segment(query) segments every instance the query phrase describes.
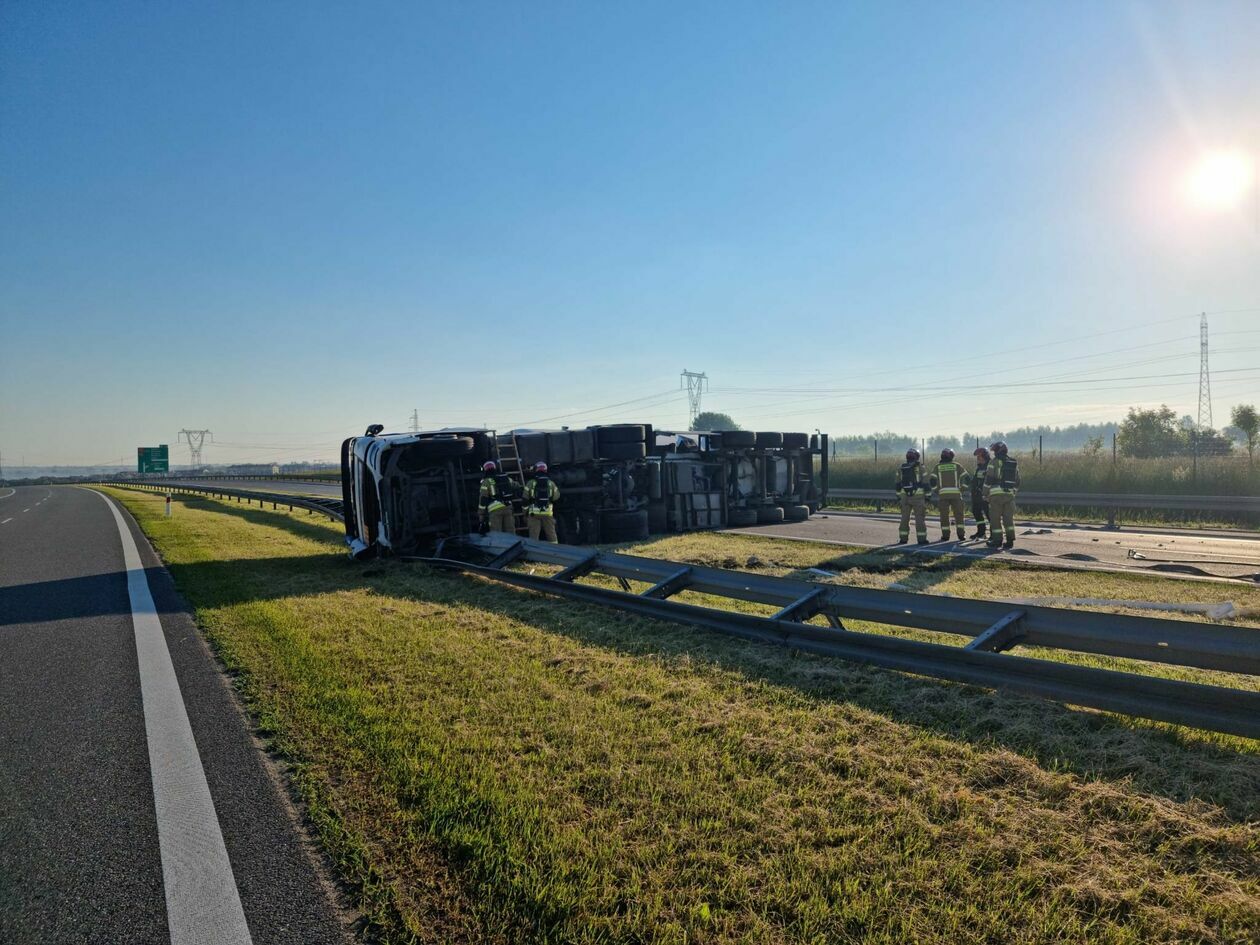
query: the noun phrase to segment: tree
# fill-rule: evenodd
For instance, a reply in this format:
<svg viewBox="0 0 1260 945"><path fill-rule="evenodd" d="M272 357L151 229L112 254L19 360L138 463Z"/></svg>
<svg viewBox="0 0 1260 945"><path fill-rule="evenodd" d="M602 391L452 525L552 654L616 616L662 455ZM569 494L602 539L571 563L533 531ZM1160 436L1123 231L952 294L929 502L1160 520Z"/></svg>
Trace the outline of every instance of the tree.
<svg viewBox="0 0 1260 945"><path fill-rule="evenodd" d="M1088 436L1085 444L1082 448L1082 452L1087 456L1096 457L1101 453L1104 445L1104 438L1102 435Z"/></svg>
<svg viewBox="0 0 1260 945"><path fill-rule="evenodd" d="M1257 441L1260 436L1260 415L1254 405L1241 404L1234 407L1231 413L1231 423L1244 435L1250 462L1254 462L1254 452Z"/></svg>
<svg viewBox="0 0 1260 945"><path fill-rule="evenodd" d="M1185 430L1179 429L1176 412L1164 405L1157 409L1146 410L1130 408L1127 416L1120 426L1117 435L1118 449L1124 456L1142 458L1165 456L1182 452L1189 442Z"/></svg>
<svg viewBox="0 0 1260 945"><path fill-rule="evenodd" d="M728 414L710 411L706 411L697 415L694 425L694 429L700 431L737 431L742 429Z"/></svg>
<svg viewBox="0 0 1260 945"><path fill-rule="evenodd" d="M1196 453L1201 456L1219 456L1231 453L1234 445L1233 439L1229 436L1210 427L1199 430L1193 430L1188 433L1188 439Z"/></svg>

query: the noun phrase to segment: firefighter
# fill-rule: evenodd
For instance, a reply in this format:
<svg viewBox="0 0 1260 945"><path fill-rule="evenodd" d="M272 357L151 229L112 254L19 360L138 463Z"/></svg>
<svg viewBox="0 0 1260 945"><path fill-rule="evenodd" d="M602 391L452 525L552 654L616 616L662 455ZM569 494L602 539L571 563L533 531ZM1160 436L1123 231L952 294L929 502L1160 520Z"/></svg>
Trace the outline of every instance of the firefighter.
<svg viewBox="0 0 1260 945"><path fill-rule="evenodd" d="M918 545L928 544L926 521L926 496L929 486L919 451L911 447L906 453L906 461L899 468L895 483L897 493L900 499L900 507L901 513L898 544L904 544L908 541L910 516L914 513Z"/></svg>
<svg viewBox="0 0 1260 945"><path fill-rule="evenodd" d="M976 531L972 539L986 538L987 523L989 519L989 503L984 491L985 487L985 475L990 459L990 454L988 449L984 447L979 447L972 452L976 460L976 469L970 483L971 506L973 517L976 523Z"/></svg>
<svg viewBox="0 0 1260 945"><path fill-rule="evenodd" d="M989 548L1012 548L1014 543L1015 533L1013 518L1016 494L1020 484L1020 478L1017 461L1008 455L1008 446L1002 441L996 441L989 447L993 457L985 472L985 480L990 506L990 535L987 543ZM999 532L999 525L1005 536Z"/></svg>
<svg viewBox="0 0 1260 945"><path fill-rule="evenodd" d="M962 489L970 484L971 477L963 465L954 462L955 454L951 448L944 448L940 454L940 462L936 465L930 478L931 485L936 492L942 531L941 541L950 541L950 513L952 512L958 541L965 540L965 510L962 498Z"/></svg>
<svg viewBox="0 0 1260 945"><path fill-rule="evenodd" d="M560 494L559 486L547 476L548 468L546 462L537 462L534 467L534 477L526 483L524 493L527 504L529 537L536 541L543 533L547 542L558 543L554 514L554 505Z"/></svg>
<svg viewBox="0 0 1260 945"><path fill-rule="evenodd" d="M514 533L515 529L512 501L515 490L511 480L506 474L499 474L496 462L488 461L482 465L483 476L479 491L479 505L480 533L484 534L491 530L503 532Z"/></svg>

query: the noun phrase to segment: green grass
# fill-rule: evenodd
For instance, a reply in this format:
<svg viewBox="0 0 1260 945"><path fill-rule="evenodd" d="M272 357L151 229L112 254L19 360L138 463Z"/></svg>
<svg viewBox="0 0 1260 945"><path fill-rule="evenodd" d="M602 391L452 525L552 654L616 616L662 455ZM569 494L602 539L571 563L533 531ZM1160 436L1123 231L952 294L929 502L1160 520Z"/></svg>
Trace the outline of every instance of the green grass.
<svg viewBox="0 0 1260 945"><path fill-rule="evenodd" d="M816 658L397 563L355 564L343 556L337 529L306 516L183 498L167 521L156 496L117 492L153 539L272 747L286 759L319 834L381 939L400 942L1109 942L1255 942L1260 935L1260 749L1255 742L1136 721ZM1129 598L1219 599L1220 587L1184 582L1003 567L915 568L885 557L747 536L696 535L654 541L642 552L710 564L760 567L780 574L825 562L852 581L876 587L898 578L930 590L984 595L1067 594ZM1256 591L1228 589L1244 605L1260 604Z"/></svg>

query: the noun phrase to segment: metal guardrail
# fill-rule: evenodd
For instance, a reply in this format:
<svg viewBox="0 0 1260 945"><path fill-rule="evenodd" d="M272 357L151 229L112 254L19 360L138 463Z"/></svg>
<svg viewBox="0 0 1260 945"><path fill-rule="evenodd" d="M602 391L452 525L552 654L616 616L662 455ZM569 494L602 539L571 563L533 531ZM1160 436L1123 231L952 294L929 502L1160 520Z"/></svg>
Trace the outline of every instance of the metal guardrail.
<svg viewBox="0 0 1260 945"><path fill-rule="evenodd" d="M1254 738L1260 737L1260 692L1007 654L1003 651L1021 645L1260 676L1260 630L1217 625L814 583L526 540L503 532L446 540L436 558L411 559L466 571L514 585L752 639L902 671L1048 698L1067 703ZM961 647L848 630L843 623L846 618L972 637ZM779 610L769 617L686 604L668 599L683 590L776 606ZM507 568L518 561L560 565L564 568L552 578ZM622 591L575 581L594 572L621 580ZM651 584L642 594L630 593L630 580ZM803 623L822 614L830 627Z"/></svg>
<svg viewBox="0 0 1260 945"><path fill-rule="evenodd" d="M1205 496L1197 495L1086 493L1048 493L1020 491L1017 495L1017 504L1022 506L1096 508L1107 510L1109 524L1114 525L1119 510L1127 509L1144 510L1206 511L1234 514L1260 514L1260 497L1246 496ZM898 500L886 489L831 488L826 498L873 502L880 511L883 504L895 504Z"/></svg>
<svg viewBox="0 0 1260 945"><path fill-rule="evenodd" d="M163 476L146 476L125 480L143 483L157 483L173 481L275 481L309 483L318 483L341 482L341 475L338 471L325 474L318 473L306 474L248 474L184 475L173 473Z"/></svg>
<svg viewBox="0 0 1260 945"><path fill-rule="evenodd" d="M92 480L96 484L147 492L205 495L222 498L234 498L239 502L243 501L247 504L258 501L260 508L269 503L274 510L283 506L293 510L298 508L325 515L335 521L344 522L343 503L341 499L297 495L290 493L275 493L210 486L190 486L159 482L130 480Z"/></svg>

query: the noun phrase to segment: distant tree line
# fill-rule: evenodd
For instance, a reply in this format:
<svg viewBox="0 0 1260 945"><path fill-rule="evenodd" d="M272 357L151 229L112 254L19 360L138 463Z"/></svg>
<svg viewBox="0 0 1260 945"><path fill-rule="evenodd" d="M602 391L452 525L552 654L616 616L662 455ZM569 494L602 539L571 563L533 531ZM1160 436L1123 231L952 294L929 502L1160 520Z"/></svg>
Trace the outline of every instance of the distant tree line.
<svg viewBox="0 0 1260 945"><path fill-rule="evenodd" d="M960 435L938 434L927 437L925 443L928 456L948 447L965 456L971 453L977 444L985 446L996 440L1004 440L1013 452L1032 452L1040 447L1049 452L1081 452L1094 456L1110 450L1113 436L1119 455L1140 458L1167 456L1217 456L1230 454L1237 446L1243 448L1252 460L1260 440L1260 415L1254 406L1244 404L1232 408L1230 425L1221 430L1209 428L1200 430L1190 416L1178 417L1175 411L1165 405L1151 409L1131 408L1123 421L1062 426L1025 426L1006 431L994 430L982 434L968 431ZM832 453L838 457L872 457L878 442L879 456L900 454L910 447L920 448L924 440L902 433L887 430L866 435L831 436Z"/></svg>

